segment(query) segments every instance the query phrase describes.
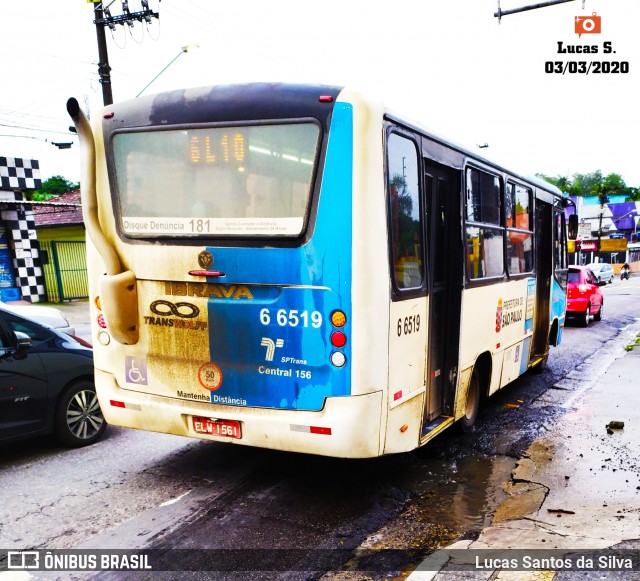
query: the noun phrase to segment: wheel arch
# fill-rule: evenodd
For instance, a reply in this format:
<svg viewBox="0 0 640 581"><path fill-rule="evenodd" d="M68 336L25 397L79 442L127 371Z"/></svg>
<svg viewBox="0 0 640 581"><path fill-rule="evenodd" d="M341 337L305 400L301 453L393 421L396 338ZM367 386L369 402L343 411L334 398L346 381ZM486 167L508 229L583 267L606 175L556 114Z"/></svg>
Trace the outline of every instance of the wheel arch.
<svg viewBox="0 0 640 581"><path fill-rule="evenodd" d="M56 413L57 413L61 405L63 399L66 393L76 385L85 381L89 382L95 387L95 382L93 374L87 374L85 375L77 376L67 382L63 388L60 391L56 399L55 405Z"/></svg>
<svg viewBox="0 0 640 581"><path fill-rule="evenodd" d="M554 347L558 346L559 342L559 334L560 326L558 318L554 318L551 327L549 335L549 344L554 346Z"/></svg>
<svg viewBox="0 0 640 581"><path fill-rule="evenodd" d="M493 362L490 352L484 352L479 355L476 360L473 368L473 372L478 374L478 378L480 382L480 394L481 398L488 397L491 383Z"/></svg>

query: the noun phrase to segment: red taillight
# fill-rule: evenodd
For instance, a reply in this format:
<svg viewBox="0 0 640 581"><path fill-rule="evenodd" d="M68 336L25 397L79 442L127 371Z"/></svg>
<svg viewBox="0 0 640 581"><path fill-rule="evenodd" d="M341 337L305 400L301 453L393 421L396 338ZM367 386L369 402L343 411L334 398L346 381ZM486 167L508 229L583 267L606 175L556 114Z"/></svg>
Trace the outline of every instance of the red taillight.
<svg viewBox="0 0 640 581"><path fill-rule="evenodd" d="M347 337L342 331L336 331L331 334L331 342L334 347L339 348L344 347L347 341Z"/></svg>
<svg viewBox="0 0 640 581"><path fill-rule="evenodd" d="M126 406L124 402L114 400L110 400L110 404L114 407L116 407L125 408Z"/></svg>
<svg viewBox="0 0 640 581"><path fill-rule="evenodd" d="M323 95L319 97L319 102L325 103L329 103L333 102L333 96Z"/></svg>
<svg viewBox="0 0 640 581"><path fill-rule="evenodd" d="M313 434L331 435L332 433L331 428L325 427L314 426L310 426L309 432Z"/></svg>
<svg viewBox="0 0 640 581"><path fill-rule="evenodd" d="M106 329L107 327L107 325L104 317L101 313L99 316L98 314L97 321L98 324L101 328Z"/></svg>

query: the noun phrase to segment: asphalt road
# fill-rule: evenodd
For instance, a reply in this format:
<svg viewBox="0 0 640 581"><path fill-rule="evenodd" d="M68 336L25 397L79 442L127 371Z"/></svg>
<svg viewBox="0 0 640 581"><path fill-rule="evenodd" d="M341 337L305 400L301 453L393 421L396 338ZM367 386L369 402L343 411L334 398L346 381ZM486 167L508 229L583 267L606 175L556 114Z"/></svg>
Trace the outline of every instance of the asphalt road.
<svg viewBox="0 0 640 581"><path fill-rule="evenodd" d="M606 344L617 340L621 330L640 317L640 278L602 287L607 307L604 320L583 328L566 326L561 347L552 350L548 367L542 374L527 374L484 404L475 433L461 436L450 430L418 452L373 460L351 461L275 452L110 427L103 441L91 447L72 451L61 448L51 439L39 439L0 447L0 486L11 493L8 502L0 504L0 547L20 549L83 548L91 549L144 548L193 550L197 553L166 553L174 567L181 557L185 566L207 568L193 557L207 558L206 548L243 559L243 567L256 571L190 573L182 578L248 579L294 579L343 578L343 574L295 570L286 560L299 562L328 555L355 568L349 579L370 578L357 571L368 566L349 552L356 548L398 550L408 552L381 565L380 578L401 577L412 564L411 549L422 555L458 538L473 538L488 522L494 509L503 498L502 483L508 479L516 459L558 414L562 414L563 389L553 387ZM261 572L263 549L280 556L280 571ZM146 578L143 574L127 577L119 573L100 573L97 579ZM312 554L296 553L294 549L313 550Z"/></svg>

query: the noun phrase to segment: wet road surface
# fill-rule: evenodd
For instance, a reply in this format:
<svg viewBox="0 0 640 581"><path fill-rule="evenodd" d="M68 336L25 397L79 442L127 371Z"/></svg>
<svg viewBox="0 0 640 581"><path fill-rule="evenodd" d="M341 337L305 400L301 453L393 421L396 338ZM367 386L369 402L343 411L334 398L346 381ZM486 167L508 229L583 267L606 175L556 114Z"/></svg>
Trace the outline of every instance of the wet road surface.
<svg viewBox="0 0 640 581"><path fill-rule="evenodd" d="M2 545L24 549L36 547L195 549L195 553L166 552L167 563L206 569L205 561L213 556L242 560L243 572L182 573L180 578L237 579L351 579L400 578L424 555L458 538L473 538L487 525L496 506L506 497L501 486L509 479L516 460L559 414L567 413L562 405L571 392L555 386L607 343L615 341L621 330L640 317L638 285L623 286L618 282L603 289L607 304L605 319L586 328L566 327L561 347L552 350L547 369L540 374L528 373L483 404L475 433L460 435L449 430L417 452L372 460L340 460L260 450L111 428L105 441L89 449L68 452L41 441L25 443L23 449L0 447L0 485L18 492L22 504L0 508L3 525L0 529ZM352 548L371 549L389 557L376 574L366 572L368 555L353 557ZM334 559L354 572L326 574L326 569L312 571L313 558ZM145 579L145 574L100 573L98 579ZM276 557L275 571L260 571L269 552ZM606 357L584 372L595 374L599 365L606 365ZM215 549L218 553L208 553L200 549ZM151 578L163 578L157 571Z"/></svg>

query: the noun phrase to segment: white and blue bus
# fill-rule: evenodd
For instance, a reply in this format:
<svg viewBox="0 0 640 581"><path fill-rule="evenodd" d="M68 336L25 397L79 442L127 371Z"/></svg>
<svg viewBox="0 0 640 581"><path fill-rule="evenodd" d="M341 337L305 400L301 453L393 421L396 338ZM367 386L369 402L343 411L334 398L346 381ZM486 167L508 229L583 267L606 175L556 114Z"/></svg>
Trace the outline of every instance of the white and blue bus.
<svg viewBox="0 0 640 581"><path fill-rule="evenodd" d="M96 387L105 418L111 424L231 443L339 457L372 457L415 449L455 422L468 431L477 417L479 402L530 369L545 365L550 347L560 343L565 319L567 258L563 199L560 191L547 183L512 172L392 114L380 104L349 88L276 84L244 84L167 92L108 106L89 124L73 98L67 106L80 134L83 153L82 199L87 230Z"/></svg>

